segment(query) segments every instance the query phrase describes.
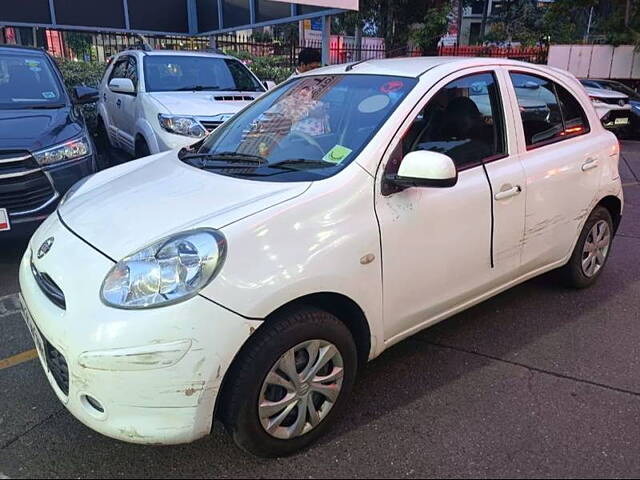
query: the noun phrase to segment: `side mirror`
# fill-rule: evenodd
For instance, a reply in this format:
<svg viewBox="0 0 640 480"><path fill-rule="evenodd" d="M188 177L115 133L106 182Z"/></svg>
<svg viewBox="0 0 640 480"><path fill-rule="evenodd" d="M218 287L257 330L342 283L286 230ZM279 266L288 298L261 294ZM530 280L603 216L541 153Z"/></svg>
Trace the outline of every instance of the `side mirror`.
<svg viewBox="0 0 640 480"><path fill-rule="evenodd" d="M135 88L132 81L127 78L113 78L109 83L109 89L116 93L131 94L135 94Z"/></svg>
<svg viewBox="0 0 640 480"><path fill-rule="evenodd" d="M73 99L74 103L79 105L97 102L99 99L99 91L94 88L83 86L75 86L72 90Z"/></svg>
<svg viewBox="0 0 640 480"><path fill-rule="evenodd" d="M267 90L270 90L276 87L276 83L275 82L271 80L266 80L268 81L264 81L263 84Z"/></svg>
<svg viewBox="0 0 640 480"><path fill-rule="evenodd" d="M450 157L436 152L428 151L414 151L406 155L403 159L397 174L389 174L385 176L385 182L388 186L395 187L395 191L413 187L428 187L443 188L452 187L457 184L458 174L455 164Z"/></svg>

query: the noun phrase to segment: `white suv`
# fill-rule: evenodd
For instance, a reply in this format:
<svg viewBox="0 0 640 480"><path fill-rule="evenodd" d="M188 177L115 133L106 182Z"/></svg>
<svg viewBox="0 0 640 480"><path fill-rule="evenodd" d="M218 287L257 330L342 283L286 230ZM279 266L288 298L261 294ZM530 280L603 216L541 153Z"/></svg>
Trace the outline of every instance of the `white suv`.
<svg viewBox="0 0 640 480"><path fill-rule="evenodd" d="M266 89L259 79L238 60L226 55L202 52L129 50L121 53L114 57L105 73L100 86L100 99L98 105L98 128L101 138L108 139L109 143L139 157L193 144L263 93Z"/></svg>

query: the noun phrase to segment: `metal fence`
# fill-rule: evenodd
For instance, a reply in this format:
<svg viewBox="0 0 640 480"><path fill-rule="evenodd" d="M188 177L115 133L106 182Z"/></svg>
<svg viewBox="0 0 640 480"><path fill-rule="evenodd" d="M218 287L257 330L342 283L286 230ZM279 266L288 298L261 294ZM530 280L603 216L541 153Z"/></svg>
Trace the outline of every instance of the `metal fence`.
<svg viewBox="0 0 640 480"><path fill-rule="evenodd" d="M322 41L313 40L298 42L295 37L273 39L269 41L255 41L255 37L232 34L224 34L213 37L165 36L145 36L146 41L155 49L200 50L214 46L224 51L238 54L244 52L252 57L272 57L273 63L283 67L293 68L297 63L298 54L302 48L311 48L322 49ZM74 60L103 62L116 53L140 44L140 37L132 34L114 33L94 33L45 29L39 29L39 33L33 35L34 40L38 37L42 46L55 56ZM431 55L510 58L535 63L547 63L548 46L530 47L447 46L440 46ZM397 49L388 49L383 45L375 47L358 47L339 36L332 36L330 41L329 64L336 64L362 60L387 58L401 56L419 56L423 54L421 50L414 47L404 47ZM16 29L12 27L3 27L0 31L0 38L7 43L17 43Z"/></svg>

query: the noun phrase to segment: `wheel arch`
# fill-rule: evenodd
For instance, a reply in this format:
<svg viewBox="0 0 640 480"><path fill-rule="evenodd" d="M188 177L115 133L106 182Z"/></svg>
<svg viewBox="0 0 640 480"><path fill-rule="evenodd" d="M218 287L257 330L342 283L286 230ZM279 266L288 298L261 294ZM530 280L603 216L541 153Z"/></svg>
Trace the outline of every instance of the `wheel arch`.
<svg viewBox="0 0 640 480"><path fill-rule="evenodd" d="M602 206L608 210L611 216L613 222L614 232L617 232L619 226L621 221L622 209L622 201L617 196L609 195L600 200L596 206Z"/></svg>
<svg viewBox="0 0 640 480"><path fill-rule="evenodd" d="M319 292L302 296L292 300L277 308L265 318L261 327L268 325L276 318L290 311L306 307L314 307L332 314L348 328L355 342L358 356L358 368L362 367L368 360L372 344L370 326L363 310L354 300L343 294L332 292ZM229 379L252 337L249 337L233 358L222 379L214 406L213 419L219 418L221 407L224 403L225 399L226 388L229 383Z"/></svg>

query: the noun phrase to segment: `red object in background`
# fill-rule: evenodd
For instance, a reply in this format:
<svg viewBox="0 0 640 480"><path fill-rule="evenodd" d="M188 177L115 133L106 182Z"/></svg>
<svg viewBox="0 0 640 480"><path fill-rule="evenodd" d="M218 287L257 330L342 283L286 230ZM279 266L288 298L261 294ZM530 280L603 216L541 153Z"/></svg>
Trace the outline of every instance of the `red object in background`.
<svg viewBox="0 0 640 480"><path fill-rule="evenodd" d="M46 29L45 37L46 39L48 52L55 56L63 56L64 52L63 47L63 41L61 33L59 31L48 29Z"/></svg>

